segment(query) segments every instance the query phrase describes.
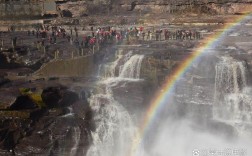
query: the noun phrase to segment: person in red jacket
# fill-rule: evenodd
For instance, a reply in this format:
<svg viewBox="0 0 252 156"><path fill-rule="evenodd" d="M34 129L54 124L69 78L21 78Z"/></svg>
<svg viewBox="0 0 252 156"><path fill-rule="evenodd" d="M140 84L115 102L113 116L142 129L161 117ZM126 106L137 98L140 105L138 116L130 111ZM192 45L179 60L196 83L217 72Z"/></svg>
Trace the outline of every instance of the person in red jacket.
<svg viewBox="0 0 252 156"><path fill-rule="evenodd" d="M145 28L141 26L139 29L139 30L141 33L144 29Z"/></svg>

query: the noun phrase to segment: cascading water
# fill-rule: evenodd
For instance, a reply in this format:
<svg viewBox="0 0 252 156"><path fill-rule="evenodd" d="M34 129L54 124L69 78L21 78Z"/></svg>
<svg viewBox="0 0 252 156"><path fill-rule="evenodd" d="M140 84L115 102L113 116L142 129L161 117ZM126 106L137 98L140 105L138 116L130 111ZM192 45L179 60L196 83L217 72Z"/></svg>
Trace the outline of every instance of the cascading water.
<svg viewBox="0 0 252 156"><path fill-rule="evenodd" d="M216 91L220 91L222 93L239 93L243 88L247 86L246 77L246 72L245 63L240 61L237 61L231 58L227 57L223 57L221 62L216 65Z"/></svg>
<svg viewBox="0 0 252 156"><path fill-rule="evenodd" d="M138 79L140 78L140 74L141 64L144 57L143 55L135 55L131 57L122 67L119 73L119 77L126 78L134 78Z"/></svg>
<svg viewBox="0 0 252 156"><path fill-rule="evenodd" d="M215 119L222 120L232 123L252 123L252 112L251 114L252 106L252 99L249 95L250 92L247 85L247 80L246 76L247 70L244 62L240 61L237 61L233 59L228 57L224 57L221 62L216 65L216 71L215 98L215 102L213 112L213 116Z"/></svg>
<svg viewBox="0 0 252 156"><path fill-rule="evenodd" d="M111 78L118 77L120 69L121 69L121 65L122 66L131 58L132 54L132 52L128 52L128 53L124 55L120 54L121 53L116 54L117 59L114 62L105 64L106 65L100 65L100 70L99 68L98 76L102 78L106 78L113 77Z"/></svg>
<svg viewBox="0 0 252 156"><path fill-rule="evenodd" d="M79 143L80 141L81 134L80 129L79 127L74 127L73 130L73 135L74 133L73 138L74 142L75 141L72 148L71 147L70 154L68 155L72 156L75 156L77 152Z"/></svg>
<svg viewBox="0 0 252 156"><path fill-rule="evenodd" d="M98 84L104 89L100 93L93 95L90 99L90 105L94 113L94 121L96 126L96 130L92 134L93 143L88 151L87 156L126 156L129 154L126 152L131 150L132 140L133 142L137 131L133 123L130 115L124 107L118 102L114 99L113 92L113 87L118 87L120 82L126 83L129 81L139 81L140 75L141 64L144 57L143 55L132 55L132 52L130 52L125 55L120 55L115 62L105 65L104 66L104 71L99 73L99 76L103 78Z"/></svg>

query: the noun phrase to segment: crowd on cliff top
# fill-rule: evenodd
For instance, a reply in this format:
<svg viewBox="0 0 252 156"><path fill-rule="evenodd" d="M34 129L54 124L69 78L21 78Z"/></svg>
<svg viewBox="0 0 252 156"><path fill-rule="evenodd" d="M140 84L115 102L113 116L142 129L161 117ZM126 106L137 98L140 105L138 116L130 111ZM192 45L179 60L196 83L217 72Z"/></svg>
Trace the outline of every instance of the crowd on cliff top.
<svg viewBox="0 0 252 156"><path fill-rule="evenodd" d="M63 38L67 38L69 42L73 41L83 43L80 45L83 45L88 46L93 45L98 42L99 43L103 43L104 41L111 40L119 41L123 39L129 39L134 37L137 39L148 40L152 40L161 41L162 39L167 40L187 40L198 39L202 38L200 32L193 30L181 30L169 31L169 29L168 28L152 30L148 29L145 30L144 27L131 27L124 29L119 29L112 27L109 26L105 27L98 27L95 31L94 27L90 27L90 31L86 31L86 33L80 35L82 35L83 36L79 36L79 31L76 26L75 28L70 27L69 29L69 33L67 33L66 29L60 26L59 27L55 26L51 26L51 35L47 35L50 31L49 26L47 26L39 30L39 29L35 32L37 37L40 35L43 39L44 38L48 37L48 40L52 43L56 43L56 38L62 36ZM33 33L34 35L34 30Z"/></svg>
<svg viewBox="0 0 252 156"><path fill-rule="evenodd" d="M89 30L84 32L77 29L77 27L70 27L67 29L61 26L54 26L44 25L32 30L27 30L27 35L36 37L39 40L35 41L42 47L52 44L57 44L57 39L65 39L72 45L73 45L83 53L83 49L88 48L92 48L95 46L99 47L107 43L115 43L113 42L119 43L123 41L140 40L150 41L155 40L155 41L170 40L194 40L202 38L200 32L193 30L174 30L167 28L162 28L155 29L154 27L150 28L148 27L146 28L142 26L138 27L119 28L107 26L105 27L95 27L91 26ZM15 48L18 39L17 37L12 37L12 44ZM15 28L10 26L9 32L15 33Z"/></svg>

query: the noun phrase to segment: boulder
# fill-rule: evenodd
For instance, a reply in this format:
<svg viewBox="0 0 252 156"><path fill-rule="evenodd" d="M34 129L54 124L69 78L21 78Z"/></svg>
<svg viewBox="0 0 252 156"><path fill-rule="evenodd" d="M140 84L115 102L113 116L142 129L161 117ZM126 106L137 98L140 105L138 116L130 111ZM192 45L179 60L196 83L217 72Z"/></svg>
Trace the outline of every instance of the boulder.
<svg viewBox="0 0 252 156"><path fill-rule="evenodd" d="M51 108L56 107L61 97L60 94L60 88L53 87L49 87L49 88L44 89L41 96L42 98L42 99L47 106Z"/></svg>
<svg viewBox="0 0 252 156"><path fill-rule="evenodd" d="M68 10L62 10L61 14L63 18L64 17L72 17L73 15L71 14L73 13Z"/></svg>
<svg viewBox="0 0 252 156"><path fill-rule="evenodd" d="M34 109L38 107L36 103L27 95L23 95L18 97L17 98L13 104L8 108L11 110L19 110L30 109Z"/></svg>
<svg viewBox="0 0 252 156"><path fill-rule="evenodd" d="M74 92L67 90L67 88L60 86L62 87L51 87L44 89L41 96L43 101L46 105L49 108L66 107L71 105L79 99L78 94L77 94Z"/></svg>
<svg viewBox="0 0 252 156"><path fill-rule="evenodd" d="M66 90L62 92L61 93L61 98L59 102L59 106L64 107L70 106L71 105L75 102L78 101L79 98L77 94L76 93L71 91Z"/></svg>

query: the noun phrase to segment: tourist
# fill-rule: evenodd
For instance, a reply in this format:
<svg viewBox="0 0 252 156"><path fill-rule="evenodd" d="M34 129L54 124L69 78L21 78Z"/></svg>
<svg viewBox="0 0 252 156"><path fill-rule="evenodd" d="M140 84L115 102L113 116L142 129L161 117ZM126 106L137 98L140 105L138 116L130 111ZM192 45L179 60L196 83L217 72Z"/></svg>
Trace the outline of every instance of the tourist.
<svg viewBox="0 0 252 156"><path fill-rule="evenodd" d="M152 40L153 34L150 30L150 40Z"/></svg>
<svg viewBox="0 0 252 156"><path fill-rule="evenodd" d="M78 37L78 30L76 26L75 27L74 29L75 33L77 39Z"/></svg>
<svg viewBox="0 0 252 156"><path fill-rule="evenodd" d="M161 39L162 29L160 29L159 32L159 41L161 41Z"/></svg>
<svg viewBox="0 0 252 156"><path fill-rule="evenodd" d="M151 34L150 30L148 30L147 35L147 40L150 40L150 32Z"/></svg>
<svg viewBox="0 0 252 156"><path fill-rule="evenodd" d="M53 44L56 44L56 36L54 34L53 39Z"/></svg>
<svg viewBox="0 0 252 156"><path fill-rule="evenodd" d="M158 41L159 37L159 30L156 30L156 41Z"/></svg>
<svg viewBox="0 0 252 156"><path fill-rule="evenodd" d="M165 40L168 40L168 30L166 29L165 28L164 33Z"/></svg>
<svg viewBox="0 0 252 156"><path fill-rule="evenodd" d="M14 49L16 46L17 41L17 37L14 37L12 40L12 45Z"/></svg>
<svg viewBox="0 0 252 156"><path fill-rule="evenodd" d="M70 42L71 38L68 34L66 37L68 42Z"/></svg>
<svg viewBox="0 0 252 156"><path fill-rule="evenodd" d="M45 39L47 35L46 31L42 31L41 34L42 38Z"/></svg>
<svg viewBox="0 0 252 156"><path fill-rule="evenodd" d="M73 31L71 26L70 29L70 34L72 37L72 31Z"/></svg>
<svg viewBox="0 0 252 156"><path fill-rule="evenodd" d="M145 32L142 32L142 40L146 39L145 38Z"/></svg>

